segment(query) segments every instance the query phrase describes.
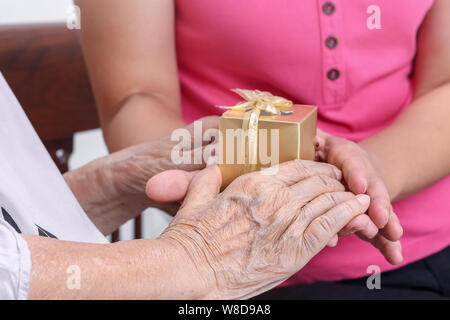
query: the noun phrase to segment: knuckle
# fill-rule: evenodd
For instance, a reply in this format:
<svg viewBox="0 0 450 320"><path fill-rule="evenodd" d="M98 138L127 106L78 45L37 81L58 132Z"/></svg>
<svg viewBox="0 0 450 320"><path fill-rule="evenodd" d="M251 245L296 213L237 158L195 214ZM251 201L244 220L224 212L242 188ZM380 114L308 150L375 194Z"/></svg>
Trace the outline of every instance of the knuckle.
<svg viewBox="0 0 450 320"><path fill-rule="evenodd" d="M241 185L246 187L252 187L254 183L255 175L253 174L246 174L237 178Z"/></svg>
<svg viewBox="0 0 450 320"><path fill-rule="evenodd" d="M334 228L336 225L336 220L333 216L327 215L323 215L316 219L316 222L319 228L324 232L328 234L333 232Z"/></svg>
<svg viewBox="0 0 450 320"><path fill-rule="evenodd" d="M323 195L323 199L326 203L332 205L330 206L335 207L338 203L337 196L333 193L327 193Z"/></svg>
<svg viewBox="0 0 450 320"><path fill-rule="evenodd" d="M316 182L322 186L325 190L334 191L339 191L343 190L344 187L343 186L340 182L335 179L332 178L325 175L317 175L319 176L315 176Z"/></svg>
<svg viewBox="0 0 450 320"><path fill-rule="evenodd" d="M356 156L352 156L345 159L342 163L342 167L348 172L361 171L362 169L365 173L366 169L361 162L358 161Z"/></svg>
<svg viewBox="0 0 450 320"><path fill-rule="evenodd" d="M276 211L277 209L285 207L290 208L295 208L296 206L295 201L291 194L290 190L286 188L280 188L275 192L273 192L271 196L264 196L264 200L262 201L260 206L263 208L271 208L272 211ZM291 211L290 209L288 212Z"/></svg>
<svg viewBox="0 0 450 320"><path fill-rule="evenodd" d="M358 211L360 206L358 205L356 200L354 199L352 199L352 200L344 202L342 205L342 208L343 212L350 213L354 213Z"/></svg>
<svg viewBox="0 0 450 320"><path fill-rule="evenodd" d="M352 220L348 225L355 229L360 230L364 229L367 226L369 222L368 217L364 215L361 215Z"/></svg>
<svg viewBox="0 0 450 320"><path fill-rule="evenodd" d="M376 196L383 198L388 198L389 196L386 186L382 179L377 176L377 177L371 179L371 183L375 192L374 192Z"/></svg>
<svg viewBox="0 0 450 320"><path fill-rule="evenodd" d="M348 153L353 151L353 146L352 146L350 141L346 142L348 143L338 143L333 149L332 147L329 153L329 159L334 161L335 160L344 155L347 155Z"/></svg>
<svg viewBox="0 0 450 320"><path fill-rule="evenodd" d="M295 171L299 174L297 175L305 177L311 175L311 171L307 164L306 165L306 161L300 160L294 162L294 167Z"/></svg>
<svg viewBox="0 0 450 320"><path fill-rule="evenodd" d="M315 176L314 178L317 182L318 183L322 185L323 186L327 187L332 185L332 184L328 178L326 176L322 175L317 175L319 176Z"/></svg>
<svg viewBox="0 0 450 320"><path fill-rule="evenodd" d="M369 194L371 198L371 202L374 204L378 204L390 207L391 203L390 198L388 194L383 192L374 192L373 190L369 190L371 191L367 193Z"/></svg>
<svg viewBox="0 0 450 320"><path fill-rule="evenodd" d="M318 208L312 204L308 204L301 207L300 212L298 218L298 220L302 222L302 224L304 224L308 225L314 216L314 214L317 210Z"/></svg>
<svg viewBox="0 0 450 320"><path fill-rule="evenodd" d="M238 185L240 189L241 189L252 194L258 194L264 188L261 188L261 184L265 182L264 176L260 175L256 173L250 173L239 176L236 180Z"/></svg>
<svg viewBox="0 0 450 320"><path fill-rule="evenodd" d="M308 230L310 231L304 233L303 237L305 242L306 250L311 253L314 253L315 249L318 245L320 242L320 237L318 232L316 231L318 230Z"/></svg>
<svg viewBox="0 0 450 320"><path fill-rule="evenodd" d="M275 217L279 209L284 206L292 204L293 201L291 196L290 189L284 187L283 184L278 181L267 176L260 175L256 172L240 176L236 180L236 188L228 188L230 197L233 199L240 199L239 206L251 216L258 221L264 221L273 217Z"/></svg>

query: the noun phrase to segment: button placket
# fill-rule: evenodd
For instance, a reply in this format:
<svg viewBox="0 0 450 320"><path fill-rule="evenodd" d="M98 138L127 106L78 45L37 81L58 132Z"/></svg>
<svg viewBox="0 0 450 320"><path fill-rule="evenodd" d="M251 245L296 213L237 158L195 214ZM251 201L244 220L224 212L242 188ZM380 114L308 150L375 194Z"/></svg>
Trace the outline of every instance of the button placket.
<svg viewBox="0 0 450 320"><path fill-rule="evenodd" d="M330 106L334 106L343 101L345 93L345 83L343 75L344 69L344 64L342 46L342 6L340 6L340 0L324 1L319 0L321 36L322 53L323 81L323 94L324 104Z"/></svg>

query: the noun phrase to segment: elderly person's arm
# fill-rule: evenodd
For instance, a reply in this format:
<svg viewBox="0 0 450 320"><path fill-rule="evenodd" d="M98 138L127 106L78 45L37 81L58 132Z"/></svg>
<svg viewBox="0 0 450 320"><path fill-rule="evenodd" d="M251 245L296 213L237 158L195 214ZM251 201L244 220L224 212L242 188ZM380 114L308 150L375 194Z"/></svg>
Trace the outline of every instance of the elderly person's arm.
<svg viewBox="0 0 450 320"><path fill-rule="evenodd" d="M288 278L300 269L327 244L329 240L353 218L364 213L369 204L369 198L365 195L356 196L343 190L339 171L327 164L297 160L280 165L277 175L264 175L257 172L238 177L224 192L219 194L221 179L218 167L212 166L199 173L192 182L181 209L169 226L157 240L136 240L104 245L76 243L27 235L23 235L31 251L32 263L32 272L29 298L169 298L248 298L270 289ZM79 270L79 287L74 276L68 270Z"/></svg>
<svg viewBox="0 0 450 320"><path fill-rule="evenodd" d="M206 140L202 146L194 147L194 132L193 123L184 129L191 135L191 150L185 150L191 157L191 164L175 164L171 159L171 153L178 142L171 141L170 137L161 138L155 141L144 143L127 148L96 160L78 169L65 173L64 178L84 210L97 227L106 235L116 230L120 225L142 213L143 210L149 207L158 207L169 213L174 214L178 211L179 203L175 202L164 203L150 200L145 194L146 182L157 174L169 169L180 169L189 172L196 172L205 167L205 163L195 164L192 157L198 151L203 154L204 148L210 143ZM202 130L217 128L218 124L218 116L208 116L197 121L201 123ZM161 190L166 196L170 196L175 190Z"/></svg>

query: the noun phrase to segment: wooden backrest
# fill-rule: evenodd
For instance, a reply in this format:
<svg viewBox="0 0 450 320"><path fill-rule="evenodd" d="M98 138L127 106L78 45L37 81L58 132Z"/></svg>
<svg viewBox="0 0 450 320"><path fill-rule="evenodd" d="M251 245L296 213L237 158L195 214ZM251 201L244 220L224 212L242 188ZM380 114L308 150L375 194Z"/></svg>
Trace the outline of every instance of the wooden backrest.
<svg viewBox="0 0 450 320"><path fill-rule="evenodd" d="M78 131L82 131L99 127L97 113L93 96L76 31L67 29L65 24L40 24L36 25L12 25L0 26L0 70L12 89L61 172L67 171L67 161L72 149L73 134Z"/></svg>
<svg viewBox="0 0 450 320"><path fill-rule="evenodd" d="M73 136L75 132L98 128L99 124L95 103L76 31L67 29L65 24L39 24L35 25L22 25L0 26L0 70L12 89L51 156L62 173L68 170L67 161L73 149ZM141 217L136 217L135 222L135 238L141 238L142 232ZM112 233L112 241L119 241L119 231Z"/></svg>

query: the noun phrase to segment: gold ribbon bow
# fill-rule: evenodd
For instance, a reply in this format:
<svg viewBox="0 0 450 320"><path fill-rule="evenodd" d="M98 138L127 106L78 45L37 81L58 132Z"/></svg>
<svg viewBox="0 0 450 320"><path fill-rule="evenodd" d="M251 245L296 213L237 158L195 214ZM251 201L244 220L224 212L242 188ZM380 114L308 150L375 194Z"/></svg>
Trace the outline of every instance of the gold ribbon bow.
<svg viewBox="0 0 450 320"><path fill-rule="evenodd" d="M248 133L248 150L246 147L245 162L246 167L243 171L247 172L254 171L257 162L258 130L258 123L260 115L271 115L276 116L292 114L292 101L286 99L282 97L272 95L270 92L256 90L235 89L231 90L241 96L245 101L240 102L234 106L217 106L221 108L239 112L245 112L246 116L244 118L242 126L243 131Z"/></svg>

